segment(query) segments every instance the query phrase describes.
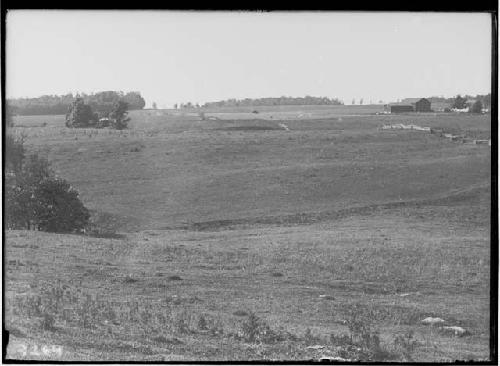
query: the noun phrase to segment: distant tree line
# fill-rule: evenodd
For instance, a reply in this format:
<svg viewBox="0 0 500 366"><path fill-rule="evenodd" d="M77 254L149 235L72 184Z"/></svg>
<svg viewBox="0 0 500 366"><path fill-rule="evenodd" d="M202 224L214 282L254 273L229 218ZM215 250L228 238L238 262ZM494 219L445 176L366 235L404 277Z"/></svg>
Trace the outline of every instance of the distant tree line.
<svg viewBox="0 0 500 366"><path fill-rule="evenodd" d="M214 102L208 102L200 106L199 104L193 104L190 102L183 104L184 103L179 104L179 108L197 108L204 107L202 108L219 107L249 107L268 106L291 105L342 105L343 102L335 98L306 96L304 97L289 97L284 96L280 97L260 98L231 99ZM174 108L178 108L176 104Z"/></svg>
<svg viewBox="0 0 500 366"><path fill-rule="evenodd" d="M483 112L483 108L491 108L491 95L489 94L484 96L479 95L475 97L467 96L462 97L461 95L457 95L453 100L451 104L451 108L462 110L468 108L469 112L478 114ZM470 98L474 100L474 102L469 102Z"/></svg>
<svg viewBox="0 0 500 366"><path fill-rule="evenodd" d="M450 108L455 108L462 109L467 107L467 101L472 100L479 101L484 108L491 109L491 94L471 96L473 95L463 95L465 96L458 95L455 97L450 98L440 97L432 97L426 98L432 103L447 103L452 107Z"/></svg>
<svg viewBox="0 0 500 366"><path fill-rule="evenodd" d="M125 93L121 91L104 91L90 94L83 93L75 95L71 93L64 95L47 95L36 98L24 98L8 99L7 104L13 114L22 115L55 115L66 114L70 105L78 98L80 98L91 107L93 111L100 113L110 111L117 101L123 101L127 103L130 110L134 110L143 109L145 105L145 101L139 92L131 92Z"/></svg>

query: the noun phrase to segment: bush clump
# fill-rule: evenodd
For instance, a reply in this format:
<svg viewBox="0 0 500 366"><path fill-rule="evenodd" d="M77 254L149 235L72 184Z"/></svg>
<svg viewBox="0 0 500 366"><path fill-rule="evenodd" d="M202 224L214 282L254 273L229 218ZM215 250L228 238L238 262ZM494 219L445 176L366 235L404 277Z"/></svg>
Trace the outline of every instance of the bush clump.
<svg viewBox="0 0 500 366"><path fill-rule="evenodd" d="M115 101L110 109L99 114L93 112L91 105L85 103L83 98L76 98L74 102L70 105L67 115L66 113L66 126L70 128L113 128L119 130L126 129L130 118L127 116L128 112L129 104L122 100Z"/></svg>
<svg viewBox="0 0 500 366"><path fill-rule="evenodd" d="M50 168L48 160L35 154L26 156L22 141L9 136L6 141L10 141L6 147L7 152L6 157L5 203L6 225L8 229L34 229L51 232L81 232L89 222L90 214L78 197L78 192L72 188L70 184L62 178L56 177Z"/></svg>
<svg viewBox="0 0 500 366"><path fill-rule="evenodd" d="M66 126L70 128L83 128L92 127L96 125L98 121L98 114L93 112L91 106L84 102L83 98L76 98L69 108L68 112L66 115Z"/></svg>

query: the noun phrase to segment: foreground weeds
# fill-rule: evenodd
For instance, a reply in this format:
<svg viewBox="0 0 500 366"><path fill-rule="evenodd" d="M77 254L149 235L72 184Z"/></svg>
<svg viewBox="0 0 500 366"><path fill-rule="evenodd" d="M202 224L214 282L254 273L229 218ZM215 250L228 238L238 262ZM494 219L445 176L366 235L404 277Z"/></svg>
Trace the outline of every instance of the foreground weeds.
<svg viewBox="0 0 500 366"><path fill-rule="evenodd" d="M412 353L419 346L412 333L397 336L389 343L383 343L378 330L374 327L372 314L364 307L354 305L346 315L345 326L347 331L342 334L316 335L309 328L301 335L291 333L283 328L275 329L266 320L251 312L245 313L236 323L228 324L220 315L201 312L197 309L184 306L177 306L168 296L160 301L147 299L124 301L116 301L89 293L79 288L70 287L59 283L39 289L41 293L15 297L8 307L10 323L7 328L15 334L41 334L45 337L69 334L72 328L79 335L71 339L65 338L68 346L81 344L82 338L94 338L94 347L103 348L98 339L115 340L116 344L107 345L110 351L118 349L124 340L141 340L142 345L131 349L148 349L147 355L153 355L163 348L182 347L193 338L202 339L222 345L227 342L243 349L242 354L250 359L315 359L325 355L339 359L355 361L363 361L412 360ZM224 357L234 358L235 354ZM217 352L212 356L217 358Z"/></svg>

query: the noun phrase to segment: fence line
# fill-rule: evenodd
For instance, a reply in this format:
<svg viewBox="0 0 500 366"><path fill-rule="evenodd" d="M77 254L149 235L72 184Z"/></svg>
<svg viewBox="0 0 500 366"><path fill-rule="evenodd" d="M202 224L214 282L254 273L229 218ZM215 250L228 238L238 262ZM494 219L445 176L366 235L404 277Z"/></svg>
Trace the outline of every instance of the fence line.
<svg viewBox="0 0 500 366"><path fill-rule="evenodd" d="M429 127L428 126L424 127L412 124L408 125L401 124L384 125L378 129L385 130L415 130L429 132L432 134L437 134L450 140L451 141L459 141L466 144L475 144L477 145L482 144L491 146L491 139L487 140L483 139L472 139L468 138L464 135L454 135L450 133L444 133L442 129Z"/></svg>

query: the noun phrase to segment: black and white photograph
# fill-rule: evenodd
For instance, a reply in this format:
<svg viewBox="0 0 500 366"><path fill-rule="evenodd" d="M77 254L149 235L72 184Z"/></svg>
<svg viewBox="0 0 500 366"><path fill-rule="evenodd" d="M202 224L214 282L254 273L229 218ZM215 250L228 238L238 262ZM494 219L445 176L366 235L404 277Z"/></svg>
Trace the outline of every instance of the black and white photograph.
<svg viewBox="0 0 500 366"><path fill-rule="evenodd" d="M497 362L498 215L497 161L496 11L339 11L8 9L4 12L3 97L3 362L115 362L166 363L249 362L404 363Z"/></svg>

